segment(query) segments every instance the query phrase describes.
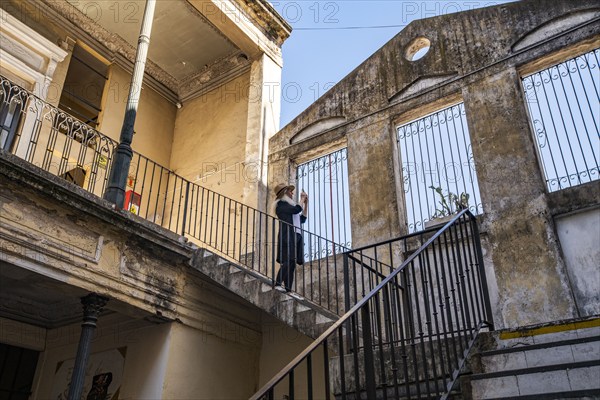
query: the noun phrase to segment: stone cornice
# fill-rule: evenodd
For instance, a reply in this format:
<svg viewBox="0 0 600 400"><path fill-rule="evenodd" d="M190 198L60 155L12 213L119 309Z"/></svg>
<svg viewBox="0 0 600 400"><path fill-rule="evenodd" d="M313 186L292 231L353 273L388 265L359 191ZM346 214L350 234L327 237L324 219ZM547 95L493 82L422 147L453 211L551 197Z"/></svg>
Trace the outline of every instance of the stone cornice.
<svg viewBox="0 0 600 400"><path fill-rule="evenodd" d="M286 39L291 35L292 27L278 13L268 1L264 0L234 0L240 5L240 9L245 10L254 23L258 25L266 36L274 40L278 46L281 46Z"/></svg>
<svg viewBox="0 0 600 400"><path fill-rule="evenodd" d="M113 204L95 195L29 163L22 159L3 150L0 150L0 173L2 180L9 179L16 181L24 187L42 191L51 197L68 205L73 209L96 217L114 227L130 234L150 248L161 249L168 252L173 260L184 261L191 257L192 248L187 245L187 240L179 235L126 211L115 210Z"/></svg>

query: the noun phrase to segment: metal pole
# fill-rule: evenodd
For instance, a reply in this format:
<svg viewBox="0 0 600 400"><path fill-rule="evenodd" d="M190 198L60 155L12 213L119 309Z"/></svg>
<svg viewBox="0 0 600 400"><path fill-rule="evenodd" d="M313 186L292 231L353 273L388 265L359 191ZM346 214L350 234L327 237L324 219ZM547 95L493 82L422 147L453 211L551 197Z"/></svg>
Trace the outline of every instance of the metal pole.
<svg viewBox="0 0 600 400"><path fill-rule="evenodd" d="M146 3L143 20L139 36L135 62L125 114L120 136L120 142L117 148L110 174L107 188L104 195L105 199L114 203L118 209L122 209L124 204L126 181L133 153L131 146L133 136L133 132L142 85L145 66L149 44L156 0L147 0Z"/></svg>
<svg viewBox="0 0 600 400"><path fill-rule="evenodd" d="M103 308L109 299L103 296L92 293L80 299L83 306L84 313L82 327L76 358L74 364L72 377L69 387L68 400L79 400L81 399L85 378L85 372L90 352L91 342L95 330L98 317Z"/></svg>

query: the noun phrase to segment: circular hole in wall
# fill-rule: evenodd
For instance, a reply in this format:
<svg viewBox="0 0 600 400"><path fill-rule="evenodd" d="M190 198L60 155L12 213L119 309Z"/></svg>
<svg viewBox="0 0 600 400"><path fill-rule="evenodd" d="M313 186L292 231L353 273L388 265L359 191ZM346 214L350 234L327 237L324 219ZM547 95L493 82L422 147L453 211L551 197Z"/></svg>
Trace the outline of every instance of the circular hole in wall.
<svg viewBox="0 0 600 400"><path fill-rule="evenodd" d="M427 54L430 49L431 45L430 40L424 37L418 37L411 42L407 47L405 54L405 58L409 61L415 61L420 59Z"/></svg>

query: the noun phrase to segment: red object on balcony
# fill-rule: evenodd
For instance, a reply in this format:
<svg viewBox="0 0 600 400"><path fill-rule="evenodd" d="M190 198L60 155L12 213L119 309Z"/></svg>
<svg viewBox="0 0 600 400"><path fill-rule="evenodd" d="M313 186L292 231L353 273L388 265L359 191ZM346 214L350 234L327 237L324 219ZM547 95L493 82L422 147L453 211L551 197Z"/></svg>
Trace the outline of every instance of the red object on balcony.
<svg viewBox="0 0 600 400"><path fill-rule="evenodd" d="M141 202L141 195L131 190L127 190L129 191L126 191L125 196L124 209L129 211L137 215L139 215L139 211Z"/></svg>

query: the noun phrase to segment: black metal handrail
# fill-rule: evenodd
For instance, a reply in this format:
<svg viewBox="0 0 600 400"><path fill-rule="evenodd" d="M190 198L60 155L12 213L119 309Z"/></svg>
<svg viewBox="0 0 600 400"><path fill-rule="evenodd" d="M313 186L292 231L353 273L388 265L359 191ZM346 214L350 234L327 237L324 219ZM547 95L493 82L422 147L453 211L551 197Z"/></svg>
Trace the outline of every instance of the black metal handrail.
<svg viewBox="0 0 600 400"><path fill-rule="evenodd" d="M360 398L430 398L434 395L445 399L452 389L467 355L479 331L485 328L494 329L476 218L466 209L434 233L429 232L410 236L421 236L422 244L402 261L400 265L316 340L259 390L251 399L274 399L286 395L290 398ZM318 368L313 368L316 358L323 366L322 373L317 374ZM405 242L404 237L384 243ZM362 252L382 245L360 248ZM354 249L345 254L353 257Z"/></svg>
<svg viewBox="0 0 600 400"><path fill-rule="evenodd" d="M133 152L127 183L124 209L172 231L196 241L222 256L274 280L277 271L277 234L279 229L287 229L292 233L295 228L281 222L275 217L196 184L138 153ZM98 196L102 196L106 187L117 142L46 102L0 75L0 113L2 129L9 132L2 147L49 172L62 177ZM359 268L350 275L344 272L341 256L348 248L306 230L301 229L304 240L304 265L296 269L293 289L307 299L338 314L345 312L351 306L345 294L356 281L369 281L371 286L381 281L385 274Z"/></svg>

